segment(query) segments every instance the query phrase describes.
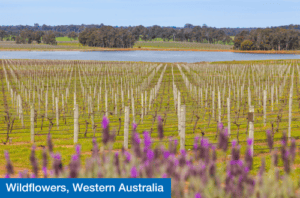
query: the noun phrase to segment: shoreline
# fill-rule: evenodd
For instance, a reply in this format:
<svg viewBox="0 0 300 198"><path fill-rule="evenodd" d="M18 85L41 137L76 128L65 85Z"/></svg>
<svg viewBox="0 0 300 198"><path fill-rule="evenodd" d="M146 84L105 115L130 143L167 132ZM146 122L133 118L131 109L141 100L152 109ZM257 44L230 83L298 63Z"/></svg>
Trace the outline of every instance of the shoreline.
<svg viewBox="0 0 300 198"><path fill-rule="evenodd" d="M294 51L284 51L286 50L278 51L273 51L275 50L269 51L264 51L260 50L250 51L230 50L226 49L194 49L174 48L167 48L163 49L159 48L105 48L87 49L83 49L77 48L79 49L0 49L0 51L78 51L83 52L102 51L181 51L206 52L223 52L242 53L261 54L300 54L300 50Z"/></svg>

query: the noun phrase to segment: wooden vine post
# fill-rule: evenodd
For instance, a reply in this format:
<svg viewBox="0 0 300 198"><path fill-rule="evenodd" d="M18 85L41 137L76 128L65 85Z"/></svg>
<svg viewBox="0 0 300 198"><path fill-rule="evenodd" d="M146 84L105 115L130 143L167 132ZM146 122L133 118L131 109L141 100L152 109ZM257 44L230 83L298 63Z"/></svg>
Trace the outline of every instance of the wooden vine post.
<svg viewBox="0 0 300 198"><path fill-rule="evenodd" d="M30 115L30 125L31 123L30 127L31 126L30 130L31 138L31 143L34 143L34 134L35 136L34 131L34 113L35 115L34 111L34 107L32 104L31 106L30 110L31 108Z"/></svg>
<svg viewBox="0 0 300 198"><path fill-rule="evenodd" d="M74 109L74 143L75 145L78 141L79 127L79 115L78 108L78 104L75 104Z"/></svg>
<svg viewBox="0 0 300 198"><path fill-rule="evenodd" d="M181 105L180 112L181 120L181 124L180 139L180 148L181 150L185 150L185 135L186 119L186 107L185 105Z"/></svg>
<svg viewBox="0 0 300 198"><path fill-rule="evenodd" d="M248 115L249 127L249 138L252 139L251 152L253 156L254 139L254 106L250 106Z"/></svg>
<svg viewBox="0 0 300 198"><path fill-rule="evenodd" d="M128 149L128 145L129 129L129 108L130 110L129 106L125 106L125 112L124 127L124 148L127 149Z"/></svg>

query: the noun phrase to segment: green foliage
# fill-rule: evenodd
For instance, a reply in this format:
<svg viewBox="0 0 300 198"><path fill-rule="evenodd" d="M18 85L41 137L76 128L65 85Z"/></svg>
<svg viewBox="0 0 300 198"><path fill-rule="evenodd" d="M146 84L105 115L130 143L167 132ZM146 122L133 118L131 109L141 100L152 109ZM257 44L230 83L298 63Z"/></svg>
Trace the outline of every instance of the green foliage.
<svg viewBox="0 0 300 198"><path fill-rule="evenodd" d="M46 44L57 45L57 43L55 37L55 33L51 31L47 31L44 35L43 38L43 42Z"/></svg>
<svg viewBox="0 0 300 198"><path fill-rule="evenodd" d="M102 26L101 28L97 29L86 29L82 32L79 35L79 41L82 45L86 45L96 47L118 48L132 48L136 40L132 34L131 32L126 29L120 29L109 26Z"/></svg>
<svg viewBox="0 0 300 198"><path fill-rule="evenodd" d="M244 40L241 44L241 50L252 50L253 48L253 42L248 40Z"/></svg>
<svg viewBox="0 0 300 198"><path fill-rule="evenodd" d="M241 49L241 43L244 41L248 40L252 42L253 42L253 44L252 49L261 50L292 50L299 49L300 35L299 31L288 29L275 28L271 29L270 28L264 29L259 29L261 28L250 31L252 32L243 31L236 35L234 39L234 43L235 49ZM245 47L245 50L249 50L248 47ZM247 46L249 45L248 43Z"/></svg>

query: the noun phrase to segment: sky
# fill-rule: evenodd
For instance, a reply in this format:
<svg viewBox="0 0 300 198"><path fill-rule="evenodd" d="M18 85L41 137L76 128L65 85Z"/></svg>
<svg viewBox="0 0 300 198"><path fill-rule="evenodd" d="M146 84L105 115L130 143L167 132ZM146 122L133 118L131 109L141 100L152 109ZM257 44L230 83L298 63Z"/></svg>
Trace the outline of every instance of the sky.
<svg viewBox="0 0 300 198"><path fill-rule="evenodd" d="M219 28L224 27L267 27L294 24L300 24L300 0L0 0L0 25L33 25L36 23L50 25L68 25L72 24L76 25L87 24L101 24L115 26L135 26L137 25L150 26L154 25L183 27L187 22L194 25L201 25L206 24L211 27L215 27Z"/></svg>

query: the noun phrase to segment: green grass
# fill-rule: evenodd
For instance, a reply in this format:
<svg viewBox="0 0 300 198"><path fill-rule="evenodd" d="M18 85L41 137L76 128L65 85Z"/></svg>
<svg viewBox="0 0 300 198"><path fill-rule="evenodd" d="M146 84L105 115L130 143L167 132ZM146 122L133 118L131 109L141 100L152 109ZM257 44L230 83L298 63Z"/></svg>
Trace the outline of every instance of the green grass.
<svg viewBox="0 0 300 198"><path fill-rule="evenodd" d="M75 39L75 40L71 38L69 38L66 36L64 37L56 37L56 41L78 41L78 38Z"/></svg>
<svg viewBox="0 0 300 198"><path fill-rule="evenodd" d="M86 108L88 102L83 98L93 92L93 87L86 86L88 94L82 92L80 81L85 84L94 86L97 78L107 79L107 86L111 86L116 92L116 85L120 86L120 81L115 80L121 78L125 67L128 74L127 79L132 80L145 72L146 65L158 65L158 63L140 63L85 61L60 61L30 60L11 60L10 65L15 65L15 69L21 82L28 86L28 71L39 71L46 67L45 73L37 75L34 82L38 89L41 80L48 80L49 86L55 86L54 79L64 85L70 79L70 94L66 103L66 125L62 118L64 114L60 113L59 127L56 127L54 112L52 108L52 90L49 88L48 101L49 99L48 113L50 117L54 117L53 121L54 125L51 131L56 151L63 155L63 162L65 166L74 152L73 137L73 99L74 83L76 83L77 101L80 108L80 127L79 142L82 146L84 159L91 155L93 131L89 123L87 137L84 139L85 121L92 122ZM205 130L205 136L213 143L217 143L216 134L217 122L216 117L212 119L208 128L210 108L201 107L195 95L188 90L176 64L164 63L168 65L163 78L160 90L151 110L137 128L141 136L143 131L150 131L153 126L152 139L157 140L156 122L152 125L154 109L158 109L157 114L162 116L166 115L166 123L164 127L165 137L163 144L167 145L168 137L172 136L178 139L178 134L177 130L178 120L174 107L172 66L173 66L174 80L175 84L182 94L182 104L186 104L186 150L191 149L194 141L194 136L201 136L201 130ZM20 119L16 119L13 132L10 136L13 144L0 145L0 174L4 174L4 151L9 150L11 154L11 160L18 170L30 167L29 158L31 144L30 139L29 118L30 112L28 106L24 106L25 129L22 129ZM197 85L197 79L208 79L212 77L230 76L235 78L239 76L240 72L230 73L246 65L257 65L269 68L272 63L275 68L283 64L289 65L289 60L277 60L273 62L263 61L242 61L237 65L233 62L226 62L207 64L185 64L192 69L190 74L182 66L182 71L193 85ZM271 121L276 119L276 113L272 113L268 103L267 126L263 126L261 114L256 112L262 108L258 104L257 96L253 95L253 104L255 104L255 140L266 139L265 130L271 127ZM44 103L42 102L39 112L37 100L34 104L38 114L35 130L36 134L35 143L39 149L38 153L40 156L42 146L46 146L46 135L48 131L49 121L45 119L41 130L42 115L44 111ZM118 114L114 116L114 101L109 90L108 97L109 116L111 130L119 131L119 118L124 121L124 112L119 112L122 106L118 102ZM98 126L96 130L97 140L101 146L101 123L104 107L104 83L103 81L99 111L97 107L97 99L94 103L95 122ZM292 136L300 136L299 120L300 116L296 93L297 87L294 87L293 115L292 130ZM247 125L247 106L241 115L239 122L241 123L239 137L240 141L245 141L249 135L245 133ZM267 165L271 158L268 154L268 149L255 151L254 164L254 172L258 170L262 156L267 156ZM279 133L275 133L275 138L281 138L281 132L287 127L287 110L285 106ZM3 100L3 94L0 90L1 105L0 133L5 133L5 128ZM7 89L5 78L3 80L8 104L13 114L17 117L15 106L11 101L11 96ZM122 122L119 135L114 145L114 149L122 149L124 126ZM135 101L136 117L136 122L140 122L141 103L140 92ZM146 88L149 97L149 90L155 86L162 71L162 67ZM69 76L73 64L77 65L76 69L81 71L81 81L77 72L76 82L74 74ZM237 138L237 126L231 123L231 141ZM267 148L266 142L255 144L254 149ZM231 112L232 122L235 116L236 104L232 103ZM214 73L225 66L233 68L218 74ZM14 78L10 77L10 85L18 89L19 84L15 84ZM196 115L201 118L197 123L195 133L193 131ZM246 142L241 142L241 151L245 154ZM124 95L125 105L132 105L128 102L127 90ZM222 121L226 127L227 114L225 113ZM274 112L278 111L280 104L274 104ZM5 140L5 134L0 134L0 142ZM108 75L106 71L110 69L114 72ZM275 141L275 146L280 146L280 141ZM147 79L147 75L142 75L141 80ZM298 154L296 161L299 165L300 159ZM63 85L60 92L66 93ZM23 91L22 96L25 104L25 95ZM288 82L283 90L287 91ZM222 92L224 84L220 85ZM223 155L220 150L217 155ZM247 93L247 89L245 89L244 97ZM281 99L286 98L285 93ZM294 79L299 79L297 74ZM131 124L133 119L130 114ZM53 74L50 80L49 74ZM99 92L99 86L95 91ZM231 92L231 98L235 93ZM154 145L161 143L155 142ZM231 154L228 150L227 155Z"/></svg>
<svg viewBox="0 0 300 198"><path fill-rule="evenodd" d="M228 45L216 44L200 43L192 42L167 42L149 41L140 41L135 43L134 48L139 48L139 47L143 48L147 48L167 49L187 49L208 50L228 50L232 49L232 46Z"/></svg>

